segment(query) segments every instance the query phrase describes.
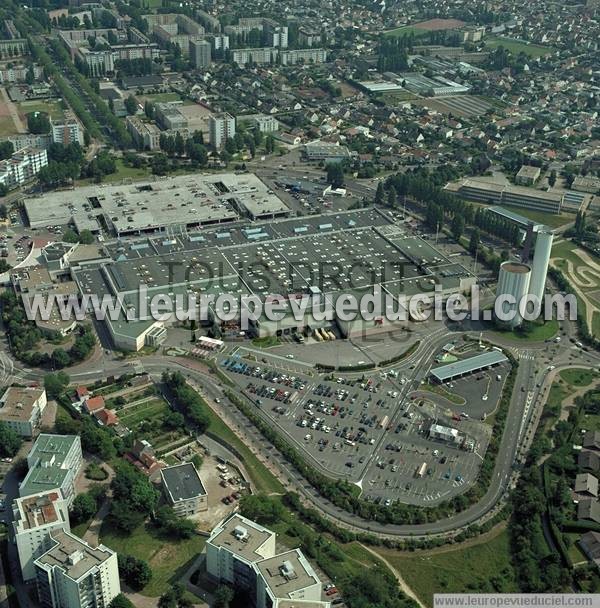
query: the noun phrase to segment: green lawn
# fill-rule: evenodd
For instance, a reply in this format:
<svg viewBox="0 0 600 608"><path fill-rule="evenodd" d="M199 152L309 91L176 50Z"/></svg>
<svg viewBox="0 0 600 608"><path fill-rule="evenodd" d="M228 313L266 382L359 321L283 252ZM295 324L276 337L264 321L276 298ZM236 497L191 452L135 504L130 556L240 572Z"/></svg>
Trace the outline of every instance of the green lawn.
<svg viewBox="0 0 600 608"><path fill-rule="evenodd" d="M153 418L166 412L168 408L167 404L163 401L155 400L140 405L139 408L131 408L137 410L130 413L126 410L123 410L119 415L120 420L125 424L130 427L134 426L139 423Z"/></svg>
<svg viewBox="0 0 600 608"><path fill-rule="evenodd" d="M553 338L558 333L559 329L558 320L553 319L541 324L534 323L531 331L527 333L522 333L518 331L495 331L494 333L500 337L514 340L520 342L541 342Z"/></svg>
<svg viewBox="0 0 600 608"><path fill-rule="evenodd" d="M456 394L446 390L441 386L433 384L425 384L418 387L418 390L428 391L439 395L443 397L453 403L457 405L463 405L467 402L464 398Z"/></svg>
<svg viewBox="0 0 600 608"><path fill-rule="evenodd" d="M542 223L552 228L557 228L575 220L571 214L562 213L560 214L553 214L540 211L519 208L518 213L534 221Z"/></svg>
<svg viewBox="0 0 600 608"><path fill-rule="evenodd" d="M581 429L588 431L600 431L600 415L588 414L584 414L580 424Z"/></svg>
<svg viewBox="0 0 600 608"><path fill-rule="evenodd" d="M129 536L123 536L117 533L105 523L100 530L100 542L119 553L131 555L148 562L153 572L152 578L148 585L140 592L144 595L154 597L160 596L171 585L178 581L205 546L205 537L195 536L190 539L181 541L173 541L158 536L150 526L143 525L138 528Z"/></svg>
<svg viewBox="0 0 600 608"><path fill-rule="evenodd" d="M135 168L124 165L124 164L121 158L116 159L116 172L112 174L104 176L103 183L111 183L120 182L125 179L134 180L143 180L151 175L151 169L147 166L139 168ZM84 178L86 179L77 180L77 185L90 185L94 183L93 178Z"/></svg>
<svg viewBox="0 0 600 608"><path fill-rule="evenodd" d="M513 54L518 54L522 52L532 57L541 57L554 52L553 48L532 43L529 44L518 40L493 36L491 37L485 37L485 46L493 49L501 46L505 48Z"/></svg>
<svg viewBox="0 0 600 608"><path fill-rule="evenodd" d="M592 370L581 368L573 368L569 369L563 370L560 373L560 377L569 384L575 387L583 387L588 386L592 383L594 379L598 378L598 373Z"/></svg>
<svg viewBox="0 0 600 608"><path fill-rule="evenodd" d="M25 101L18 103L18 106L21 114L25 115L34 112L42 112L47 114L54 119L60 119L64 117L64 107L61 101L54 102L50 101L33 100L31 101Z"/></svg>
<svg viewBox="0 0 600 608"><path fill-rule="evenodd" d="M11 116L4 116L0 118L0 137L4 137L16 134L17 130L15 125Z"/></svg>
<svg viewBox="0 0 600 608"><path fill-rule="evenodd" d="M246 444L242 442L210 407L206 405L206 410L210 419L209 431L237 449L244 459L245 467L258 492L262 492L268 494L282 494L285 490L281 483L258 459L251 451Z"/></svg>
<svg viewBox="0 0 600 608"><path fill-rule="evenodd" d="M504 531L491 540L463 548L439 551L421 551L409 553L400 553L385 549L378 550L400 573L409 586L427 606L433 606L433 593L450 593L494 591L491 582L501 592L518 592L510 554L508 533Z"/></svg>
<svg viewBox="0 0 600 608"><path fill-rule="evenodd" d="M416 28L415 26L407 25L384 32L384 36L392 36L397 37L404 36L412 34L416 37L422 37L428 34L430 30L426 30L421 28Z"/></svg>
<svg viewBox="0 0 600 608"><path fill-rule="evenodd" d="M267 348L279 345L280 343L279 339L275 336L266 336L264 337L256 338L252 340L252 344L257 347L263 348Z"/></svg>
<svg viewBox="0 0 600 608"><path fill-rule="evenodd" d="M152 101L156 103L166 103L170 101L181 101L184 106L191 106L196 103L190 99L181 99L180 93L150 93L149 95L145 95L142 97L146 97Z"/></svg>
<svg viewBox="0 0 600 608"><path fill-rule="evenodd" d="M587 558L579 546L578 541L581 536L581 533L569 533L565 535L570 539L571 543L568 549L568 553L573 563L573 565L581 562L587 562Z"/></svg>

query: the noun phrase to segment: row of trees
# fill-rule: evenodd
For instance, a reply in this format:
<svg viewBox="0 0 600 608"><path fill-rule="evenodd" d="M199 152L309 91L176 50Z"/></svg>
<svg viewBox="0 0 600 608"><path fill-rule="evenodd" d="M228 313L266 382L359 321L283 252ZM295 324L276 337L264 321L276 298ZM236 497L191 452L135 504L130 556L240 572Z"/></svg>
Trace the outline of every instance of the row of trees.
<svg viewBox="0 0 600 608"><path fill-rule="evenodd" d="M97 138L101 137L101 129L100 125L96 119L88 110L80 97L60 72L56 64L45 50L31 38L29 38L29 43L32 54L36 62L41 65L47 78L51 78L60 93L82 122L89 136Z"/></svg>
<svg viewBox="0 0 600 608"><path fill-rule="evenodd" d="M375 203L396 206L398 197L408 197L424 208L425 222L434 230L442 230L449 227L456 240L460 239L466 225L475 226L488 233L504 240L513 245L519 244L519 230L517 226L505 219L482 208L474 206L448 192L443 191L439 176L430 173L426 170L418 170L411 173L398 174L389 178L386 182L385 187L388 191L387 202L384 188L378 186L375 198ZM440 168L439 173L446 173Z"/></svg>
<svg viewBox="0 0 600 608"><path fill-rule="evenodd" d="M163 372L162 377L162 381L168 388L174 398L176 406L190 423L197 432L203 433L208 429L210 422L210 418L208 414L208 408L201 396L187 384L183 375L179 372Z"/></svg>
<svg viewBox="0 0 600 608"><path fill-rule="evenodd" d="M408 69L408 45L413 43L405 37L382 36L379 43L378 52L378 61L377 65L378 71L382 73L388 71L402 71Z"/></svg>

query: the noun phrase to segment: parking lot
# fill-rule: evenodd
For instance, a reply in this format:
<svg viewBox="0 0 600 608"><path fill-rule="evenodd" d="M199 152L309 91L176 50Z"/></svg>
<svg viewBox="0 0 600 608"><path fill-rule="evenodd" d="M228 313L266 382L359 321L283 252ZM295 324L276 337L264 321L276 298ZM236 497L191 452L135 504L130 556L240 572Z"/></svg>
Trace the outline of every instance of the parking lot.
<svg viewBox="0 0 600 608"><path fill-rule="evenodd" d="M476 479L489 439L491 428L481 418L495 409L504 383L495 379L500 375L504 378L509 368L483 372L479 381L472 377L453 382L452 393L465 401L461 406L454 405L438 393L427 391L419 384L415 390L409 370L390 370L350 378L339 375L308 375L297 369L287 371L273 365L278 360L267 355L256 361L227 355L220 359L220 365L236 384L276 426L280 432L295 443L313 464L332 476L359 484L365 498L390 505L394 500L415 504L432 504L461 493ZM440 427L437 434L430 429Z"/></svg>

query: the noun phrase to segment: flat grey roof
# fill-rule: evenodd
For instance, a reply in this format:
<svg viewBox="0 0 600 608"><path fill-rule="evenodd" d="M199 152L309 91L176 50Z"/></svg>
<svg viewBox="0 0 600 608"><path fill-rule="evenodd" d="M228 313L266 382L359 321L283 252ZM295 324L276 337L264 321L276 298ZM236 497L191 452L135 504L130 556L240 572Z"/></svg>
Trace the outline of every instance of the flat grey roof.
<svg viewBox="0 0 600 608"><path fill-rule="evenodd" d="M118 185L94 185L68 190L44 193L43 197L27 198L24 203L31 226L36 227L74 222L78 229L89 229L97 232L104 222L118 234L132 234L140 232L152 232L168 226L188 228L234 221L247 213L254 217L285 214L289 212L288 206L254 174L225 174L193 174Z"/></svg>
<svg viewBox="0 0 600 608"><path fill-rule="evenodd" d="M320 582L312 567L300 550L295 549L258 562L257 566L265 581L275 597L280 598L288 597L292 594ZM283 570L284 564L291 568L290 573L286 574Z"/></svg>
<svg viewBox="0 0 600 608"><path fill-rule="evenodd" d="M463 374L470 373L495 365L502 363L508 360L506 356L501 352L493 350L462 360L432 369L430 374L438 380L442 381L450 379Z"/></svg>
<svg viewBox="0 0 600 608"><path fill-rule="evenodd" d="M195 466L191 463L185 463L161 469L161 475L165 486L173 502L183 501L207 494Z"/></svg>
<svg viewBox="0 0 600 608"><path fill-rule="evenodd" d="M538 228L545 226L538 222L514 212L503 207L498 205L494 205L489 207L488 206L488 211L492 212L505 218L511 221L524 227L525 227L531 224L536 232Z"/></svg>
<svg viewBox="0 0 600 608"><path fill-rule="evenodd" d="M208 541L214 546L223 548L251 563L259 561L267 557L260 551L266 542L275 537L275 533L236 513L214 529ZM234 534L235 528L244 528L248 535L242 540L237 538Z"/></svg>
<svg viewBox="0 0 600 608"><path fill-rule="evenodd" d="M73 580L78 580L108 559L114 553L105 547L94 548L76 536L61 530L51 532L50 536L56 542L55 546L38 558L36 561L50 567L58 567Z"/></svg>

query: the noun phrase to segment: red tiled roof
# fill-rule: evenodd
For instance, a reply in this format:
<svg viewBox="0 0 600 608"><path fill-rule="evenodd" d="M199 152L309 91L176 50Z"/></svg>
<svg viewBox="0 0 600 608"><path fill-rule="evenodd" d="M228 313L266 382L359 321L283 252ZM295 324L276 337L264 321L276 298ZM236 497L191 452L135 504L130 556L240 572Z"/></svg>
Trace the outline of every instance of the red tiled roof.
<svg viewBox="0 0 600 608"><path fill-rule="evenodd" d="M96 396L88 399L86 402L84 407L86 408L88 412L92 413L105 408L105 404L104 400L102 396Z"/></svg>

